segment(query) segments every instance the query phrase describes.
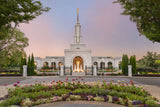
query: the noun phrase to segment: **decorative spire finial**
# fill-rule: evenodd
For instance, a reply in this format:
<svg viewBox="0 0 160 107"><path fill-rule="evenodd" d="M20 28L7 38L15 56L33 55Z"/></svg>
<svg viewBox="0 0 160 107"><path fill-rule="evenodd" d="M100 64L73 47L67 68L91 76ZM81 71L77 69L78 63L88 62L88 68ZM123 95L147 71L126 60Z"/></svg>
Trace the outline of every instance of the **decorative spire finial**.
<svg viewBox="0 0 160 107"><path fill-rule="evenodd" d="M79 8L77 8L77 23L79 23Z"/></svg>

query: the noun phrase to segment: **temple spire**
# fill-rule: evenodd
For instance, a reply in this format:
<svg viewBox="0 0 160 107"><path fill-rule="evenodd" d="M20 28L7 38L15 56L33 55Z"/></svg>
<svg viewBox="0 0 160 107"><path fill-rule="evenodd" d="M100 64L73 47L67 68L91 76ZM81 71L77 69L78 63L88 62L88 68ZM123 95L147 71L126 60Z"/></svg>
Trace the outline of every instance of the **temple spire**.
<svg viewBox="0 0 160 107"><path fill-rule="evenodd" d="M77 8L77 21L75 26L75 30L74 43L78 44L81 43L81 26L79 22L79 8Z"/></svg>
<svg viewBox="0 0 160 107"><path fill-rule="evenodd" d="M79 23L79 8L77 8L77 23Z"/></svg>

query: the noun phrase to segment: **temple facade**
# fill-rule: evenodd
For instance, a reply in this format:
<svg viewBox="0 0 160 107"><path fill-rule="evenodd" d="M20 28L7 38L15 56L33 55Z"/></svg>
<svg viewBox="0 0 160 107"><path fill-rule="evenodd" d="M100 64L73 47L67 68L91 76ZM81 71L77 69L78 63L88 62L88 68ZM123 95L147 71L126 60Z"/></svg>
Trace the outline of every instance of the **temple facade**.
<svg viewBox="0 0 160 107"><path fill-rule="evenodd" d="M65 56L46 56L46 58L35 57L35 62L37 66L37 69L41 69L42 67L48 65L46 66L53 67L53 69L60 69L60 66L63 65L66 67L71 67L73 71L81 71L85 70L85 67L93 67L91 66L95 65L100 69L112 68L119 69L119 64L121 63L122 59L121 57L111 58L113 57L101 56L92 56L92 51L85 46L87 45L82 42L81 27L79 20L79 9L77 9L77 21L75 25L74 43L70 44L70 49L65 49L64 52Z"/></svg>

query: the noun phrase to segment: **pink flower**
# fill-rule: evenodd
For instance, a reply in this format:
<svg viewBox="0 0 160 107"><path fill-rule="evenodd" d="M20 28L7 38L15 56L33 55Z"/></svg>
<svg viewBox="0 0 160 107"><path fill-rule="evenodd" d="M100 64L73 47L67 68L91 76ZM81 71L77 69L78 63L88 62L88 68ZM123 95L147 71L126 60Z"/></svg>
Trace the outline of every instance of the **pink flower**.
<svg viewBox="0 0 160 107"><path fill-rule="evenodd" d="M17 86L17 83L14 83L14 86Z"/></svg>
<svg viewBox="0 0 160 107"><path fill-rule="evenodd" d="M91 99L92 98L88 98L89 102Z"/></svg>
<svg viewBox="0 0 160 107"><path fill-rule="evenodd" d="M52 86L49 86L50 89Z"/></svg>
<svg viewBox="0 0 160 107"><path fill-rule="evenodd" d="M4 84L4 86L7 86L7 84Z"/></svg>
<svg viewBox="0 0 160 107"><path fill-rule="evenodd" d="M83 77L81 80L83 81Z"/></svg>
<svg viewBox="0 0 160 107"><path fill-rule="evenodd" d="M18 85L20 82L21 81L17 81Z"/></svg>
<svg viewBox="0 0 160 107"><path fill-rule="evenodd" d="M58 99L56 97L52 100L54 101L57 101Z"/></svg>
<svg viewBox="0 0 160 107"><path fill-rule="evenodd" d="M32 84L29 85L32 86Z"/></svg>
<svg viewBox="0 0 160 107"><path fill-rule="evenodd" d="M72 79L72 81L75 81L75 79Z"/></svg>
<svg viewBox="0 0 160 107"><path fill-rule="evenodd" d="M81 78L81 76L78 77Z"/></svg>

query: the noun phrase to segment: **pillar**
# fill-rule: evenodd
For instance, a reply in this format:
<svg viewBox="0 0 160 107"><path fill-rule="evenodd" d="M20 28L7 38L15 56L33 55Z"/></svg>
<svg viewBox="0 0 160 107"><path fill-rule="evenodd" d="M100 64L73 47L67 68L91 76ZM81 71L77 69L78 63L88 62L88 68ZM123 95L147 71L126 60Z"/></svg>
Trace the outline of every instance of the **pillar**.
<svg viewBox="0 0 160 107"><path fill-rule="evenodd" d="M23 65L23 77L27 77L27 65Z"/></svg>
<svg viewBox="0 0 160 107"><path fill-rule="evenodd" d="M97 76L97 69L95 64L93 67L93 76Z"/></svg>
<svg viewBox="0 0 160 107"><path fill-rule="evenodd" d="M128 76L131 77L132 77L132 65L128 65Z"/></svg>
<svg viewBox="0 0 160 107"><path fill-rule="evenodd" d="M60 76L64 76L64 68L63 70L64 66L62 64L60 67Z"/></svg>

